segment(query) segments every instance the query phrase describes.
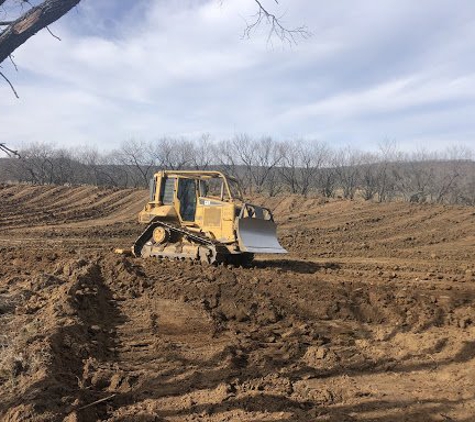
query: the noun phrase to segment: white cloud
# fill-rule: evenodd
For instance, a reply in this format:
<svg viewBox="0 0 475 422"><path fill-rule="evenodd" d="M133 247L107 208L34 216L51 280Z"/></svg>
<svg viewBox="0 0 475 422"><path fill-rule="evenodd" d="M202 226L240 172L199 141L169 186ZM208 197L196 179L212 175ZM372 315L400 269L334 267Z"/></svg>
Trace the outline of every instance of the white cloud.
<svg viewBox="0 0 475 422"><path fill-rule="evenodd" d="M281 117L292 121L299 118L308 118L314 116L332 116L340 120L344 118L354 118L360 116L377 116L381 114L399 113L408 110L413 110L417 107L428 107L447 102L460 100L471 101L475 100L475 92L473 88L475 84L475 74L453 79L440 79L424 80L423 76L414 76L393 81L389 81L362 91L347 92L326 98L313 103L293 108L284 113Z"/></svg>
<svg viewBox="0 0 475 422"><path fill-rule="evenodd" d="M333 143L352 143L371 148L387 136L409 145L416 140L431 140L439 145L455 142L471 142L475 134L474 113L475 77L473 51L475 40L475 12L470 1L461 0L456 7L442 0L398 1L344 0L330 4L319 0L289 0L280 2L285 22L290 26L305 23L313 34L312 38L293 47L267 43L266 28L262 27L250 40L241 38L244 22L255 10L253 0L226 0L221 7L217 1L136 1L132 6L113 0L83 0L78 10L52 26L62 39L60 43L43 30L15 53L19 74L6 64L5 69L22 97L18 102L5 84L0 85L0 137L11 142L46 141L69 144L94 143L111 147L132 136L150 139L166 134L192 134L208 132L220 137L243 131L258 135L313 137Z"/></svg>

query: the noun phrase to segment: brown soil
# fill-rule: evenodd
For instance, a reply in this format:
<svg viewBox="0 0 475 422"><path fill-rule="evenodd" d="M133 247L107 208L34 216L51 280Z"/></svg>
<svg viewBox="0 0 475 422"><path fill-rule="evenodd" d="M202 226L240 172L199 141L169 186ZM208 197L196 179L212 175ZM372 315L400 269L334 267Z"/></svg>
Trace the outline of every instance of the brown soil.
<svg viewBox="0 0 475 422"><path fill-rule="evenodd" d="M275 210L282 243L291 253L283 257L258 257L253 268L207 267L186 262L143 260L113 254L114 247L129 247L142 228L134 221L147 193L143 191L93 188L2 186L0 196L0 421L21 421L295 421L474 421L475 413L475 210L471 208L400 203L382 204L292 197L258 200Z"/></svg>

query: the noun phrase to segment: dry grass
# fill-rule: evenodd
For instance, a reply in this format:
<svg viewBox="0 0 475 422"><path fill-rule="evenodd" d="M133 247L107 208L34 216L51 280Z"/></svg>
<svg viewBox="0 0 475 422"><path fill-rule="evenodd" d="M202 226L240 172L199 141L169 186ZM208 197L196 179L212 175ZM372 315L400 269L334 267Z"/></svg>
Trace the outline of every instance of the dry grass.
<svg viewBox="0 0 475 422"><path fill-rule="evenodd" d="M18 316L14 314L16 304L11 300L4 298L0 298L0 383L9 386L12 388L16 385L20 376L27 374L33 374L41 368L50 358L49 352L41 347L37 353L25 353L25 350L31 350L31 347L26 347L31 344L33 338L37 337L40 333L42 328L39 322L34 320L26 321L24 316Z"/></svg>

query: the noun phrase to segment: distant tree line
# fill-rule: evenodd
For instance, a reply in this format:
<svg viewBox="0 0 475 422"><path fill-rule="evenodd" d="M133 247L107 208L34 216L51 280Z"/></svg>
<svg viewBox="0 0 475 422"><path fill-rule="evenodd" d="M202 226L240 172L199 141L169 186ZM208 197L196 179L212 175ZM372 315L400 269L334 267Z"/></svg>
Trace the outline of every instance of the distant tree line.
<svg viewBox="0 0 475 422"><path fill-rule="evenodd" d="M460 147L447 148L444 152L421 151L413 152L401 152L393 142L383 142L377 152L366 152L351 147L333 148L324 143L299 140L277 141L270 137L256 138L240 134L232 139L214 142L206 135L198 141L167 137L151 142L128 140L117 150L105 152L90 147L78 148L64 148L45 143L33 143L19 151L21 159L5 158L0 161L0 181L39 184L87 184L120 187L146 187L154 172L160 169L219 169L239 179L247 195L260 194L272 196L283 193L329 197L358 198L376 201L390 201L397 200L475 205L475 164L472 150Z"/></svg>

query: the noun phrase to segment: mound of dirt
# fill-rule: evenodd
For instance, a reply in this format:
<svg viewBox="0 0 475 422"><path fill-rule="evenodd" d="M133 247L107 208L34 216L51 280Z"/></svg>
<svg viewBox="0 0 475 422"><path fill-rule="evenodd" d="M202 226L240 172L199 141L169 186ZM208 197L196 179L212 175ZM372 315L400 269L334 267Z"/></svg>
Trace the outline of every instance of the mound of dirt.
<svg viewBox="0 0 475 422"><path fill-rule="evenodd" d="M337 200L305 199L297 197L258 200L275 211L281 241L291 253L285 257L259 257L251 268L217 267L182 262L146 260L112 254L111 248L129 246L141 228L134 220L146 197L145 191L90 188L6 186L0 190L0 419L7 421L290 421L471 421L475 416L475 306L475 214L471 208L406 204L379 204Z"/></svg>

